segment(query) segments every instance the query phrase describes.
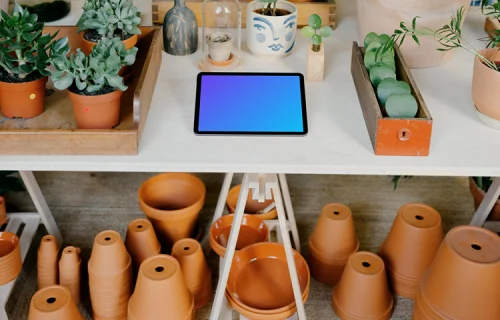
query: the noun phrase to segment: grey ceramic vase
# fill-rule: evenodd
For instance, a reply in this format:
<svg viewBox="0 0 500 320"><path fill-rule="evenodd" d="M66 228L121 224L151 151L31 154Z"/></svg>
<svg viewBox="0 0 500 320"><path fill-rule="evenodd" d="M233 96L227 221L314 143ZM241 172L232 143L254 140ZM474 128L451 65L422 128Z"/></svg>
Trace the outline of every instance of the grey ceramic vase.
<svg viewBox="0 0 500 320"><path fill-rule="evenodd" d="M198 43L198 24L195 15L192 10L187 7L184 0L174 0L174 7L172 8L166 13L163 25L164 48L167 53L178 56L182 56L192 54L197 51Z"/></svg>

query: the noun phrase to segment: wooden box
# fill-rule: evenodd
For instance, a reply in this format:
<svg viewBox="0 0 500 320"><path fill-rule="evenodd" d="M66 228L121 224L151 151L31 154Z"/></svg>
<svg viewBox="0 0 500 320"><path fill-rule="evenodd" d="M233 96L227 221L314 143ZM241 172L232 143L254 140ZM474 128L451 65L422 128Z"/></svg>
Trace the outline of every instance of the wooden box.
<svg viewBox="0 0 500 320"><path fill-rule="evenodd" d="M67 91L54 90L51 81L47 84L46 105L44 113L32 119L10 119L0 116L0 155L136 155L138 151L138 143L145 124L162 59L162 45L161 29L154 27L141 27L141 34L136 45L139 49L133 69L132 79L127 83L128 89L121 97L121 107L120 124L113 129L105 130L87 130L77 129L74 117L72 104L68 97ZM45 27L44 33L53 33L60 29L58 38L68 36L73 53L81 44L80 36L76 33L77 27L70 27Z"/></svg>
<svg viewBox="0 0 500 320"><path fill-rule="evenodd" d="M417 101L418 105L418 112L416 118L391 118L387 116L380 106L373 86L370 80L368 72L364 65L364 48L358 46L358 42L354 42L352 52L351 71L364 118L373 147L376 155L399 156L428 156L430 145L433 121L429 111L408 68L400 51L396 45L395 50L395 55L397 79L407 82L410 86L413 94Z"/></svg>

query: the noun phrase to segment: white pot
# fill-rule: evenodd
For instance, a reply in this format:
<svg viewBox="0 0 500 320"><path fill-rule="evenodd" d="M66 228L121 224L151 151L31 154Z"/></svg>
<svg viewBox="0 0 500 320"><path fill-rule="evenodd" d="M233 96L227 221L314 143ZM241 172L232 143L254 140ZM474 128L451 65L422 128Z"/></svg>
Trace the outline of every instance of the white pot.
<svg viewBox="0 0 500 320"><path fill-rule="evenodd" d="M263 4L253 1L247 5L246 25L247 39L247 46L252 53L257 56L277 58L281 58L287 56L292 50L294 45L297 27L298 13L297 8L292 2L278 0L276 8L288 10L291 14L283 16L268 16L259 14L253 11L256 9L262 8Z"/></svg>
<svg viewBox="0 0 500 320"><path fill-rule="evenodd" d="M400 22L404 21L411 27L411 20L418 15L417 23L432 29L436 30L449 23L451 16L455 14L462 6L468 9L470 5L471 0L363 0L357 0L357 8L361 42L369 32L385 33L391 36L395 29L400 28ZM437 51L436 49L441 47L437 40L429 36L418 37L422 45L418 46L410 37L406 38L401 50L404 57L407 63L410 68L423 68L434 67L442 64L449 60L453 54L453 50L446 52Z"/></svg>
<svg viewBox="0 0 500 320"><path fill-rule="evenodd" d="M215 32L207 35L206 37L206 41L208 45L209 55L210 59L216 61L227 61L230 57L231 52L232 48L233 40L230 34L225 33L221 32ZM221 41L222 38L226 41Z"/></svg>

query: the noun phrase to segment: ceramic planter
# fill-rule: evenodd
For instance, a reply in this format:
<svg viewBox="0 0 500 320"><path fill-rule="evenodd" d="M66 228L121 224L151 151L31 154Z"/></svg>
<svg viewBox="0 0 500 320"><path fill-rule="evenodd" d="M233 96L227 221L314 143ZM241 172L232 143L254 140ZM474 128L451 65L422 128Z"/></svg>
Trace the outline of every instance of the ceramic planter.
<svg viewBox="0 0 500 320"><path fill-rule="evenodd" d="M313 51L313 47L312 45L308 47L307 58L306 80L310 82L319 82L323 81L324 77L324 60L325 56L323 43L322 43L318 52Z"/></svg>
<svg viewBox="0 0 500 320"><path fill-rule="evenodd" d="M5 199L4 197L0 196L0 226L4 225L7 221L7 213Z"/></svg>
<svg viewBox="0 0 500 320"><path fill-rule="evenodd" d="M268 241L268 229L266 224L256 216L245 214L243 218L236 246L236 250L240 250L248 246L256 243ZM234 214L233 214L223 216L212 224L210 231L210 244L213 250L222 258L224 258L234 218Z"/></svg>
<svg viewBox="0 0 500 320"><path fill-rule="evenodd" d="M204 253L199 242L193 239L182 239L175 243L172 250L172 256L179 262L186 284L194 299L195 303L195 308L198 309L207 304L211 299L213 293L211 271L205 259Z"/></svg>
<svg viewBox="0 0 500 320"><path fill-rule="evenodd" d="M45 98L46 84L48 80L48 77L44 77L30 82L18 83L9 83L0 81L0 107L3 115L8 118L33 118L43 113L45 106Z"/></svg>
<svg viewBox="0 0 500 320"><path fill-rule="evenodd" d="M247 44L250 51L256 56L270 58L282 58L288 55L292 50L294 46L297 27L298 9L293 3L286 1L278 0L276 4L277 8L290 12L288 15L274 16L263 15L257 12L264 6L256 1L250 2L247 6L246 20Z"/></svg>
<svg viewBox="0 0 500 320"><path fill-rule="evenodd" d="M78 309L77 305L73 299L70 292L66 287L60 286L51 286L37 291L31 300L28 320L84 320L84 318Z"/></svg>
<svg viewBox="0 0 500 320"><path fill-rule="evenodd" d="M253 189L250 188L244 212L247 214L251 214L256 216L263 220L269 220L273 219L277 217L277 211L275 208L267 212L258 213L265 209L274 202L274 197L273 199L262 202L253 199ZM226 204L227 208L230 213L234 213L235 212L241 188L241 184L230 189L227 197Z"/></svg>
<svg viewBox="0 0 500 320"><path fill-rule="evenodd" d="M17 277L21 271L22 267L22 260L20 248L20 243L19 239L16 234L9 232L0 232L0 286L9 283Z"/></svg>
<svg viewBox="0 0 500 320"><path fill-rule="evenodd" d="M136 219L129 224L128 226L125 243L127 249L132 258L136 270L138 270L141 263L149 257L160 254L161 248L160 244L156 236L156 234L150 221L146 219Z"/></svg>
<svg viewBox="0 0 500 320"><path fill-rule="evenodd" d="M91 96L76 94L68 90L69 97L72 102L76 122L79 129L110 129L119 124L120 120L120 99L122 95L122 91L119 90L106 94Z"/></svg>
<svg viewBox="0 0 500 320"><path fill-rule="evenodd" d="M469 178L469 188L474 200L474 204L475 210L477 210L484 198L485 194L485 192L478 187L475 182L472 178ZM500 221L500 200L497 200L492 209L487 219L487 220L496 221Z"/></svg>
<svg viewBox="0 0 500 320"><path fill-rule="evenodd" d="M411 21L415 16L419 16L418 23L431 29L436 30L449 23L450 17L458 11L461 7L465 7L467 13L471 0L445 0L437 2L433 0L365 0L363 1L357 1L357 10L360 33L360 39L364 39L369 32L384 33L392 36L395 29L399 27L401 20L411 25ZM433 37L420 37L420 47L412 41L406 41L401 48L401 50L407 63L410 68L426 68L438 66L452 59L453 51L446 52L442 52L435 50L441 46Z"/></svg>
<svg viewBox="0 0 500 320"><path fill-rule="evenodd" d="M195 311L195 307L194 300L185 282L182 270L177 260L171 256L165 255L158 255L146 259L141 265L137 281L134 292L130 299L128 307L128 320L164 320L167 314L169 320L189 320L194 319Z"/></svg>
<svg viewBox="0 0 500 320"><path fill-rule="evenodd" d="M387 269L388 278L394 292L406 298L415 299L421 278L432 262L441 244L443 237L441 218L440 214L432 207L421 204L412 203L401 207L389 233L379 250L379 254L384 261Z"/></svg>
<svg viewBox="0 0 500 320"><path fill-rule="evenodd" d="M69 290L74 301L78 304L80 301L80 292L81 270L81 266L80 249L72 246L68 246L63 250L59 264L59 284L65 287Z"/></svg>
<svg viewBox="0 0 500 320"><path fill-rule="evenodd" d="M500 101L499 103L500 94L495 90L491 91L486 89L500 82L500 72L487 67L479 58L475 57L472 85L472 97L477 110L479 119L488 126L499 129L498 122L500 119ZM497 48L483 49L479 53L487 59L491 61L500 61L500 53Z"/></svg>
<svg viewBox="0 0 500 320"><path fill-rule="evenodd" d="M211 62L220 64L225 62L230 59L231 53L233 46L233 39L230 34L221 32L215 32L206 35L206 42L208 46L209 54L209 58Z"/></svg>
<svg viewBox="0 0 500 320"><path fill-rule="evenodd" d="M420 293L415 304L426 316L421 319L500 319L500 309L498 305L500 298L500 236L486 229L472 226L458 226L448 232L420 285Z"/></svg>
<svg viewBox="0 0 500 320"><path fill-rule="evenodd" d="M59 246L54 236L50 235L47 235L42 238L38 251L37 264L38 285L38 289L42 289L49 286L57 285L59 279L58 262L58 258Z"/></svg>
<svg viewBox="0 0 500 320"><path fill-rule="evenodd" d="M332 305L335 312L341 319L352 320L361 319L386 320L390 319L393 310L394 300L389 290L384 263L382 259L375 254L368 252L357 252L351 255L338 284L333 288Z"/></svg>
<svg viewBox="0 0 500 320"><path fill-rule="evenodd" d="M85 31L80 33L80 36L82 43L80 48L82 52L89 56L92 51L93 47L97 44L97 42L93 42L85 39L84 36L86 32ZM138 41L138 35L132 35L132 37L122 41L125 45L125 49L130 49L136 45Z"/></svg>
<svg viewBox="0 0 500 320"><path fill-rule="evenodd" d="M204 204L206 191L206 187L200 179L193 175L185 173L165 173L154 176L143 183L140 188L138 193L139 203L141 208L153 225L162 247L167 247L172 245L178 240L190 237L195 227L198 215Z"/></svg>

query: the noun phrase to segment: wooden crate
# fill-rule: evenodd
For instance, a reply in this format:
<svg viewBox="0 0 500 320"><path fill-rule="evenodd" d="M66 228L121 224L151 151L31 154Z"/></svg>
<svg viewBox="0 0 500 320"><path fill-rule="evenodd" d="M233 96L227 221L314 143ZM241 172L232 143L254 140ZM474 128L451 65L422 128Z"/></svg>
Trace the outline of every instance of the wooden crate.
<svg viewBox="0 0 500 320"><path fill-rule="evenodd" d="M0 116L0 137L1 141L0 154L5 155L136 155L138 151L138 142L145 125L146 120L162 59L162 40L160 28L152 27L141 27L142 33L139 37L137 45L139 49L133 69L133 77L128 84L128 89L121 97L121 109L120 124L113 129L105 130L87 130L77 129L71 102L68 97L67 91L55 91L50 80L47 86L46 107L44 114L31 119L10 119ZM58 38L68 36L73 53L81 44L81 40L77 32L77 27L47 27L43 30L52 34L60 28Z"/></svg>
<svg viewBox="0 0 500 320"><path fill-rule="evenodd" d="M358 42L354 42L352 52L351 71L364 118L373 147L376 155L399 156L428 156L430 145L433 121L429 111L400 51L396 45L395 50L397 79L407 82L410 86L413 94L417 101L418 105L418 112L416 118L391 118L385 115L379 104L374 88L370 80L368 72L364 64L364 48L358 46Z"/></svg>
<svg viewBox="0 0 500 320"><path fill-rule="evenodd" d="M336 4L335 0L322 0L318 1L310 0L292 0L297 7L299 13L297 25L300 27L307 25L309 16L314 13L319 15L322 19L323 23L334 28L336 27ZM174 3L172 0L158 1L153 1L153 22L156 24L162 24L166 13L173 7ZM195 14L197 18L198 24L201 28L202 24L202 10L203 0L187 0L187 5ZM251 1L240 1L242 8L242 28L245 28L246 24L246 12L247 4Z"/></svg>

